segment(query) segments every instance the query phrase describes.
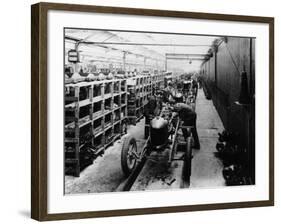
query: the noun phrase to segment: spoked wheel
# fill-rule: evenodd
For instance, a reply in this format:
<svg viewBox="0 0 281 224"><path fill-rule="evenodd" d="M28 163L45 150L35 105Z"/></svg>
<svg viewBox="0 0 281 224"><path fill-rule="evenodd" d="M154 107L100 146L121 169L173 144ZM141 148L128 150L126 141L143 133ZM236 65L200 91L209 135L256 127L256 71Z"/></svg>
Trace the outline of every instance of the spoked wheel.
<svg viewBox="0 0 281 224"><path fill-rule="evenodd" d="M124 140L122 148L121 157L121 163L122 169L125 175L128 176L130 175L132 171L135 167L137 163L137 157L138 153L137 150L137 146L135 138L129 135L124 139Z"/></svg>
<svg viewBox="0 0 281 224"><path fill-rule="evenodd" d="M183 176L182 177L184 182L186 186L190 186L191 169L192 157L192 142L191 137L188 137L187 139L186 150L184 158L183 172Z"/></svg>

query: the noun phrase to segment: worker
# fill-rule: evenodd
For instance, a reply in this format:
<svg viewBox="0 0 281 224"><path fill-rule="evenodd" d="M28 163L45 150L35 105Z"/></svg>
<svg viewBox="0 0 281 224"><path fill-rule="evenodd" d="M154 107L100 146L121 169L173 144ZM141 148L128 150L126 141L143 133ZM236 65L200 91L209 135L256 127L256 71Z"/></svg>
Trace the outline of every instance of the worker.
<svg viewBox="0 0 281 224"><path fill-rule="evenodd" d="M186 80L183 80L183 89L185 92L189 92L188 91L190 88L190 81Z"/></svg>
<svg viewBox="0 0 281 224"><path fill-rule="evenodd" d="M202 87L202 77L200 75L197 80L198 84L198 88L201 89Z"/></svg>
<svg viewBox="0 0 281 224"><path fill-rule="evenodd" d="M178 80L177 78L176 83L176 87L179 91L180 90L184 87L183 86L182 80Z"/></svg>
<svg viewBox="0 0 281 224"><path fill-rule="evenodd" d="M197 96L198 88L198 84L197 79L198 78L194 77L192 79L192 86L193 92L195 96L196 98Z"/></svg>
<svg viewBox="0 0 281 224"><path fill-rule="evenodd" d="M148 98L148 102L145 106L144 108L145 124L145 137L146 139L149 135L149 128L150 122L152 118L159 115L162 109L162 95L160 91L159 90L154 94L156 95L153 95Z"/></svg>
<svg viewBox="0 0 281 224"><path fill-rule="evenodd" d="M169 100L169 99L173 98L176 93L176 91L171 80L169 80L167 84L167 87L164 89L163 94L163 100L164 102L168 102Z"/></svg>
<svg viewBox="0 0 281 224"><path fill-rule="evenodd" d="M173 86L172 81L170 80L168 80L167 85L168 86L164 89L170 92L174 89Z"/></svg>
<svg viewBox="0 0 281 224"><path fill-rule="evenodd" d="M183 122L183 126L193 126L191 129L192 135L194 140L194 144L193 148L199 150L200 148L200 144L196 126L196 122L197 116L196 112L194 111L192 107L187 104L183 103L175 103L173 106L174 111L176 111ZM182 128L183 135L186 140L188 136L188 133L186 129L184 128Z"/></svg>

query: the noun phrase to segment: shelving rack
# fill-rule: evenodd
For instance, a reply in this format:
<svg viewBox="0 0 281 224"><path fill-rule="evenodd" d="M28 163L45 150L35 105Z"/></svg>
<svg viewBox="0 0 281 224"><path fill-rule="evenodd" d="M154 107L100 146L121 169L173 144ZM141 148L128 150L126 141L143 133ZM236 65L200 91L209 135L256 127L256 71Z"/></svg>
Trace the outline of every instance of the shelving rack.
<svg viewBox="0 0 281 224"><path fill-rule="evenodd" d="M152 94L153 89L159 88L164 88L164 73L159 73L161 74L152 74L154 75L146 74L141 74L134 77L128 79L127 85L128 93L128 123L131 124L135 125L138 121L142 119L144 114L144 108L147 103L149 98Z"/></svg>
<svg viewBox="0 0 281 224"><path fill-rule="evenodd" d="M102 152L116 140L126 133L127 117L127 79L114 79L110 80L85 82L81 82L74 84L66 84L65 87L65 173L80 176L80 171L83 167L85 163L85 159L92 162L94 158Z"/></svg>

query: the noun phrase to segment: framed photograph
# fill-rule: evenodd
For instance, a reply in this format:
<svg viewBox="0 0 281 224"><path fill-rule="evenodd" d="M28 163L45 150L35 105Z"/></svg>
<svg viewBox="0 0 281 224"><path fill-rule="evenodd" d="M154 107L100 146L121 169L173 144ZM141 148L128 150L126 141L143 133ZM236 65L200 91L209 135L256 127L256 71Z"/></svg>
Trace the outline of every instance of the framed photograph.
<svg viewBox="0 0 281 224"><path fill-rule="evenodd" d="M32 6L31 40L32 116L32 200L31 217L39 221L52 220L148 214L265 206L274 206L274 18L264 17L126 8L48 3L39 3Z"/></svg>

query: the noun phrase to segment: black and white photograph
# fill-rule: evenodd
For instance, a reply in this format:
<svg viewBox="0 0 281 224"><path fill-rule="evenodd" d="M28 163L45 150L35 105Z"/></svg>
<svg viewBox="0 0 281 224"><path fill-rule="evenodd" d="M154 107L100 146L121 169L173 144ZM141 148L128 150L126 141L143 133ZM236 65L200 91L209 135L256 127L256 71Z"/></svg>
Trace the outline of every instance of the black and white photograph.
<svg viewBox="0 0 281 224"><path fill-rule="evenodd" d="M216 36L181 33L166 33L74 28L64 28L64 139L65 194L81 194L132 191L167 191L185 188L218 188L232 186L255 185L255 38L239 36Z"/></svg>

